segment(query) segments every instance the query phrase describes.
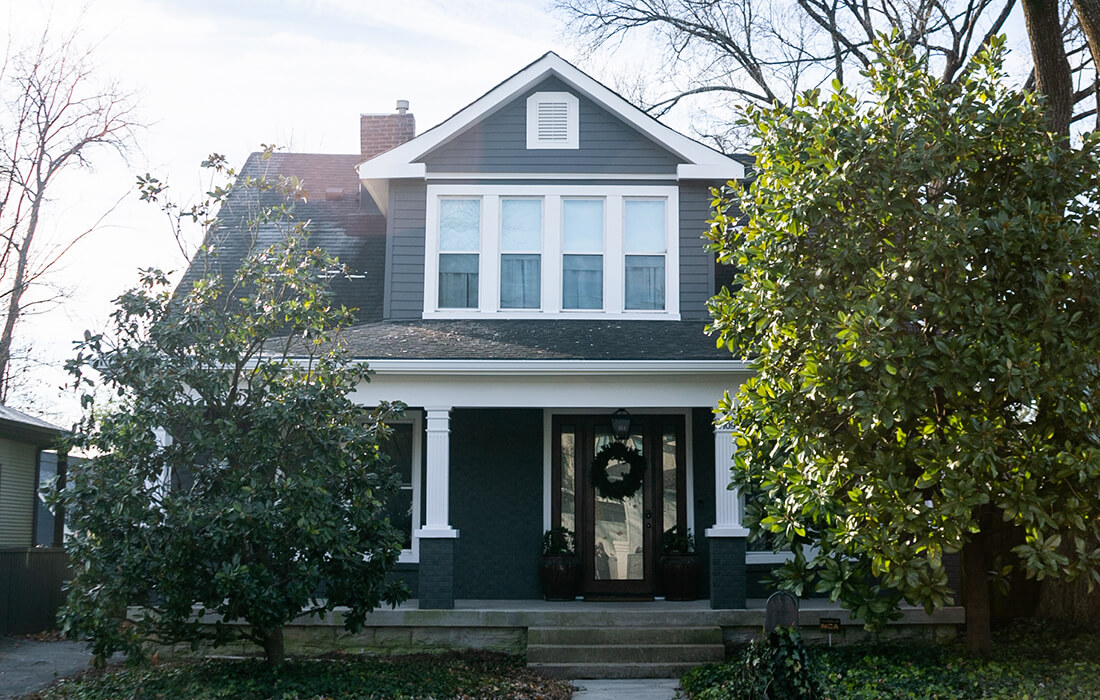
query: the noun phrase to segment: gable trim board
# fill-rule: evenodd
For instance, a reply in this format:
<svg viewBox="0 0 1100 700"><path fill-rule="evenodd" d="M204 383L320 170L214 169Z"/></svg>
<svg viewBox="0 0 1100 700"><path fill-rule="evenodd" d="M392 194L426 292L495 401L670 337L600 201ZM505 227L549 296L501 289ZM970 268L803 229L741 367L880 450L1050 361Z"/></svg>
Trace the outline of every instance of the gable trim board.
<svg viewBox="0 0 1100 700"><path fill-rule="evenodd" d="M427 164L418 161L434 149L447 143L481 120L489 116L523 92L549 76L554 76L682 160L675 170L678 180L703 179L717 181L743 179L745 170L741 163L664 125L552 52L548 52L442 123L400 146L360 164L357 168L362 183L383 213L387 213L390 180L409 178L424 179L428 174Z"/></svg>

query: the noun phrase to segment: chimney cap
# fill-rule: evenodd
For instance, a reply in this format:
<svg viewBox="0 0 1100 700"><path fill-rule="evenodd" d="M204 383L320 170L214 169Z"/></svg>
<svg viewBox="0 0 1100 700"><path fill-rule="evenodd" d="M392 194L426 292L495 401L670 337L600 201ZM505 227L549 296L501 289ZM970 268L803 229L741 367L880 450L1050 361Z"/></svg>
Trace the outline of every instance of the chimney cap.
<svg viewBox="0 0 1100 700"><path fill-rule="evenodd" d="M404 114L408 111L409 107L409 100L397 100L396 106L396 110L398 114Z"/></svg>

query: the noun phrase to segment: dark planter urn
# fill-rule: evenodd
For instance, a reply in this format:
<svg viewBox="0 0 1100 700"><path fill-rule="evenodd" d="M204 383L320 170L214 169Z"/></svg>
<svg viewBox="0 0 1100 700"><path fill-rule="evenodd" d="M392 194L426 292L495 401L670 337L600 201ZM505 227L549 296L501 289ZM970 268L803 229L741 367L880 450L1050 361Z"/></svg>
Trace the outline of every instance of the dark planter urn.
<svg viewBox="0 0 1100 700"><path fill-rule="evenodd" d="M540 575L545 599L549 601L573 601L577 594L578 570L578 559L576 555L544 555L540 563Z"/></svg>
<svg viewBox="0 0 1100 700"><path fill-rule="evenodd" d="M667 553L660 556L658 562L659 578L666 600L675 601L688 601L697 599L700 564L698 555L694 553Z"/></svg>

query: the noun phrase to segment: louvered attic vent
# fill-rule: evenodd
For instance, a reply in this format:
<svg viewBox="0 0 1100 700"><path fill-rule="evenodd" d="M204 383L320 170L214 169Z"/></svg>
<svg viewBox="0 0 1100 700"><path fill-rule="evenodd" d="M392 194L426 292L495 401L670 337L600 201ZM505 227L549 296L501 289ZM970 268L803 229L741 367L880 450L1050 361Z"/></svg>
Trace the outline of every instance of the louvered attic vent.
<svg viewBox="0 0 1100 700"><path fill-rule="evenodd" d="M579 147L578 100L573 94L561 92L534 93L527 101L527 149L575 149Z"/></svg>

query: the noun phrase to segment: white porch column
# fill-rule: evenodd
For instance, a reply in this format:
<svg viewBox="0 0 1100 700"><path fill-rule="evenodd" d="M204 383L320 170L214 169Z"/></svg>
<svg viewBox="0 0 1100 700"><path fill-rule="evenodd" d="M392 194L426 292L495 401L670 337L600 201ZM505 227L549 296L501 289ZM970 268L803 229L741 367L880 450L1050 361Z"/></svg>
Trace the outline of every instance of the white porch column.
<svg viewBox="0 0 1100 700"><path fill-rule="evenodd" d="M746 549L748 530L742 526L742 510L738 490L727 488L730 482L730 471L734 449L731 430L715 427L715 525L705 531L709 543L710 557L710 603L712 609L742 609L746 607L747 587Z"/></svg>
<svg viewBox="0 0 1100 700"><path fill-rule="evenodd" d="M457 538L458 532L449 525L449 436L450 406L429 406L424 408L426 413L426 482L425 486L426 502L425 525L416 532L419 538Z"/></svg>
<svg viewBox="0 0 1100 700"><path fill-rule="evenodd" d="M747 537L749 533L742 525L742 508L738 490L727 488L730 482L730 471L734 451L731 430L725 428L715 427L715 503L716 521L713 527L706 530L705 534L709 537Z"/></svg>

